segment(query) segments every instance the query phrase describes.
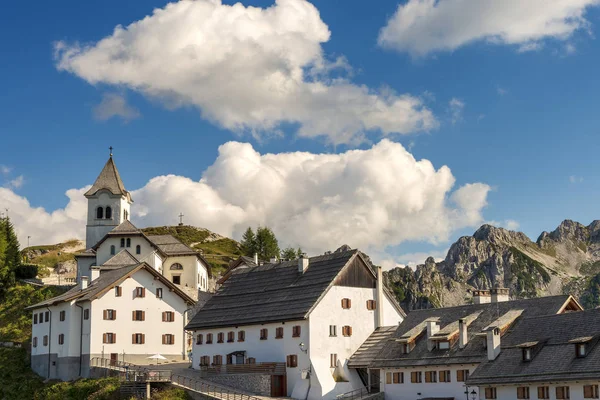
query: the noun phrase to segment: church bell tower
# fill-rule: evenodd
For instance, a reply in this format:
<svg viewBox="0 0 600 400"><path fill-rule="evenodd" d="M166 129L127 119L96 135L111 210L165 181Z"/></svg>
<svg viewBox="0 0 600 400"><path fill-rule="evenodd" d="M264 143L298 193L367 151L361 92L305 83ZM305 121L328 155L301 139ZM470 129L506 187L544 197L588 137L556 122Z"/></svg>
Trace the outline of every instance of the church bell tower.
<svg viewBox="0 0 600 400"><path fill-rule="evenodd" d="M100 174L93 185L85 194L88 201L88 210L86 230L86 250L97 244L106 234L124 221L129 219L130 211L130 206L133 201L129 193L125 188L113 159L112 146L110 149L110 156Z"/></svg>

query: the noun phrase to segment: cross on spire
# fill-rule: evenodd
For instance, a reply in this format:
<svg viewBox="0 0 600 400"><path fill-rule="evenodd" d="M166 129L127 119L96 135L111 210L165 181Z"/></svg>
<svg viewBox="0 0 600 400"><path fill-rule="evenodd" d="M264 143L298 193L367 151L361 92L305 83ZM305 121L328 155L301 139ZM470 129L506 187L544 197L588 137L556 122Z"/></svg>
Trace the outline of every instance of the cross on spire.
<svg viewBox="0 0 600 400"><path fill-rule="evenodd" d="M113 147L111 146L109 147L110 153L110 157L114 156L113 155Z"/></svg>
<svg viewBox="0 0 600 400"><path fill-rule="evenodd" d="M179 217L180 221L179 225L182 226L183 226L183 218L184 216L181 212L178 217Z"/></svg>

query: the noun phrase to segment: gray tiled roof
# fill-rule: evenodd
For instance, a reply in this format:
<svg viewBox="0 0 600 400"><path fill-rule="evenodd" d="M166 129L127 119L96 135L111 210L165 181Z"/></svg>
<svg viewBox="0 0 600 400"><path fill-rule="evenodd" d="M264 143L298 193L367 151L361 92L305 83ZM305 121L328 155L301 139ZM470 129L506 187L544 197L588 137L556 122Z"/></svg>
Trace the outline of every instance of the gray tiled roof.
<svg viewBox="0 0 600 400"><path fill-rule="evenodd" d="M122 195L126 196L131 200L129 192L125 188L119 173L113 160L112 155L103 168L100 174L93 185L85 194L85 196L92 196L100 190L104 189L109 191L115 195Z"/></svg>
<svg viewBox="0 0 600 400"><path fill-rule="evenodd" d="M448 325L474 314L480 312L477 317L468 327L469 342L464 349L459 349L457 342L448 350L428 350L426 335L422 335L416 339L415 346L408 355L402 352L402 344L390 339L382 339L385 343L380 353L372 359L371 367L394 367L436 365L478 363L485 359L487 354L484 345L483 338L476 336L489 325L506 314L514 310L524 310L518 320L527 317L552 314L556 314L571 297L567 295L501 302L492 304L468 305L444 308L411 311L396 330L393 339L398 339L419 325L423 326L423 322L429 318L439 318L440 329L444 329Z"/></svg>
<svg viewBox="0 0 600 400"><path fill-rule="evenodd" d="M231 326L304 319L338 274L359 251L352 250L344 252L318 256L310 258L308 269L302 274L297 270L298 260L247 268L232 271L231 277L225 281L218 291L193 318L185 329L196 329Z"/></svg>
<svg viewBox="0 0 600 400"><path fill-rule="evenodd" d="M394 334L398 326L390 326L388 327L383 327L377 328L361 346L351 357L348 362L348 367L355 368L367 367L372 362L373 358L377 356L382 349L384 345Z"/></svg>
<svg viewBox="0 0 600 400"><path fill-rule="evenodd" d="M75 254L76 257L95 257L96 255L96 251L91 248L90 248L83 251Z"/></svg>
<svg viewBox="0 0 600 400"><path fill-rule="evenodd" d="M468 379L468 384L491 384L540 382L589 379L600 380L600 348L597 344L600 333L600 308L588 311L574 312L564 314L529 318L524 318L512 332L501 338L501 353L494 361L485 360ZM582 358L576 358L575 343L569 343L583 337L592 337L587 356ZM532 360L528 362L523 361L521 345L529 342L538 342L540 347L534 353Z"/></svg>
<svg viewBox="0 0 600 400"><path fill-rule="evenodd" d="M101 267L121 267L135 265L137 265L141 262L135 258L128 250L124 249L114 256L105 262Z"/></svg>
<svg viewBox="0 0 600 400"><path fill-rule="evenodd" d="M125 220L119 225L110 231L109 231L108 235L119 235L134 234L138 234L143 233L139 229L132 224L129 220Z"/></svg>
<svg viewBox="0 0 600 400"><path fill-rule="evenodd" d="M181 255L194 255L199 253L186 245L182 243L174 237L170 235L148 235L147 238L163 253L168 256Z"/></svg>

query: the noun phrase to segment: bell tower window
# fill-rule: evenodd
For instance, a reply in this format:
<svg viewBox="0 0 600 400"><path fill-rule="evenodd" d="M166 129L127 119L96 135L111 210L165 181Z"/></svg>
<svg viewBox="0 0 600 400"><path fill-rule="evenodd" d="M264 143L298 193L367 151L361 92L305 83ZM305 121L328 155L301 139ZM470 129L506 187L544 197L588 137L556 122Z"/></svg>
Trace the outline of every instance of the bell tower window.
<svg viewBox="0 0 600 400"><path fill-rule="evenodd" d="M127 248L131 247L131 240L132 239L128 238L126 240L126 246Z"/></svg>
<svg viewBox="0 0 600 400"><path fill-rule="evenodd" d="M112 208L110 207L106 207L105 216L106 219L112 219Z"/></svg>
<svg viewBox="0 0 600 400"><path fill-rule="evenodd" d="M103 219L104 213L104 211L102 207L98 207L96 211L96 218L99 219Z"/></svg>
<svg viewBox="0 0 600 400"><path fill-rule="evenodd" d="M116 250L114 245L111 245L110 250L111 255L115 255Z"/></svg>
<svg viewBox="0 0 600 400"><path fill-rule="evenodd" d="M136 254L139 254L137 255L141 254L141 247L142 246L138 245L136 247Z"/></svg>

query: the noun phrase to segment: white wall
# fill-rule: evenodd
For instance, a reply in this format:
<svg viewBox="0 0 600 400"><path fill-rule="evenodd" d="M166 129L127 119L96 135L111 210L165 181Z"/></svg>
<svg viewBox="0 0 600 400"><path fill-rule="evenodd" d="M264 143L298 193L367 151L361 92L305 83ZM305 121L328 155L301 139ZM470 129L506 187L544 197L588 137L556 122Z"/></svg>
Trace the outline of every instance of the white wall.
<svg viewBox="0 0 600 400"><path fill-rule="evenodd" d="M119 196L112 195L108 190L100 190L95 196L88 198L88 209L86 233L86 248L91 248L96 244L111 230L116 226L123 222L123 213L126 209L130 214L130 204L125 196ZM96 219L96 209L100 206L105 209L107 205L112 208L112 219Z"/></svg>
<svg viewBox="0 0 600 400"><path fill-rule="evenodd" d="M376 310L367 310L367 300L376 300L376 289L333 286L310 314L309 318L310 326L310 349L309 353L312 363L314 373L311 379L311 389L309 397L313 399L331 399L340 394L364 387L356 371L347 367L347 361L352 355L373 332L376 325ZM344 373L349 382L335 382L332 374L334 369L330 368L330 357L332 353L337 354L338 362L344 366ZM383 303L384 311L384 323L395 326L402 318L386 299ZM352 326L352 337L344 337L341 330L344 325ZM341 303L343 298L351 298L351 309L343 309ZM337 337L329 337L329 325L337 325ZM380 301L376 306L381 306Z"/></svg>
<svg viewBox="0 0 600 400"><path fill-rule="evenodd" d="M592 384L599 385L600 381L596 380L597 381L583 382L579 381L575 382L552 383L552 384L543 383L531 385L521 385L524 386L529 386L530 390L530 400L538 400L537 391L538 386L548 386L549 388L550 400L556 400L556 386L569 386L570 390L570 400L584 400L583 385ZM497 400L513 400L517 398L517 385L513 386L496 386L497 392ZM481 400L485 399L484 385L480 389Z"/></svg>
<svg viewBox="0 0 600 400"><path fill-rule="evenodd" d="M207 278L208 276L206 267L202 264L196 255L169 257L164 261L163 275L170 281L173 282L173 276L177 275L181 276L181 286L193 288L199 288L205 291L207 290ZM170 270L171 266L176 263L182 264L183 270ZM200 282L205 283L201 288ZM199 280L200 277L204 279Z"/></svg>
<svg viewBox="0 0 600 400"><path fill-rule="evenodd" d="M308 321L289 321L284 323L276 323L261 325L254 325L203 330L194 331L193 340L193 367L198 370L201 356L210 356L211 364L214 355L222 355L224 365L226 361L226 355L236 351L246 351L246 357L254 357L257 363L264 362L280 362L285 363L288 355L298 355L298 366L294 368L286 368L288 396L292 393L296 384L300 380L302 369L309 369L309 357L299 349L299 344L303 342L307 347L309 342ZM277 327L284 327L284 339L275 339ZM301 335L297 338L292 337L293 327L297 325L301 326ZM260 329L268 329L268 340L260 340ZM227 334L231 331L235 332L235 342L227 344ZM239 330L245 330L245 342L237 342ZM201 333L204 337L203 345L196 345L196 336ZM213 344L206 344L206 336L209 332L213 334ZM219 331L224 333L225 343L217 343Z"/></svg>
<svg viewBox="0 0 600 400"><path fill-rule="evenodd" d="M101 265L114 256L110 251L111 245L115 245L115 255L124 250L128 250L135 258L139 260L145 257L145 256L153 253L155 249L151 245L143 236L117 236L107 238L100 246L97 250L96 257L97 265ZM125 246L127 241L127 237L131 239L131 247L121 247L121 238L125 238ZM136 246L141 245L141 255L136 254Z"/></svg>
<svg viewBox="0 0 600 400"><path fill-rule="evenodd" d="M149 356L159 353L171 359L181 360L185 355L184 327L183 314L188 307L183 300L147 271L142 269L121 283L122 291L122 297L115 297L115 290L111 289L92 303L91 318L91 351L92 357L103 353L105 358L109 358L111 353L119 353L119 360L139 363ZM115 344L102 344L103 333L117 333L117 340ZM103 313L105 309L117 309L117 320L103 320ZM145 333L145 344L132 344L132 333ZM162 345L162 334L175 334L175 345ZM132 315L133 310L140 310L145 311L145 321L132 321ZM175 311L175 320L171 322L162 322L162 316L163 311ZM146 287L145 298L135 298L135 289L140 286ZM162 300L156 297L156 288L163 288L163 296Z"/></svg>
<svg viewBox="0 0 600 400"><path fill-rule="evenodd" d="M457 382L456 371L468 369L472 374L478 364L467 364L465 365L458 365L434 367L423 367L388 369L381 369L381 384L380 388L385 394L385 400L413 400L418 398L439 397L453 397L456 399L465 399L465 382ZM404 372L404 383L400 384L386 384L386 372ZM437 383L425 383L425 371L437 371ZM451 382L439 382L439 371L451 370ZM422 371L422 383L411 383L411 372ZM469 388L469 393L473 390L478 391L477 387ZM514 400L517 396L515 395L510 399Z"/></svg>

